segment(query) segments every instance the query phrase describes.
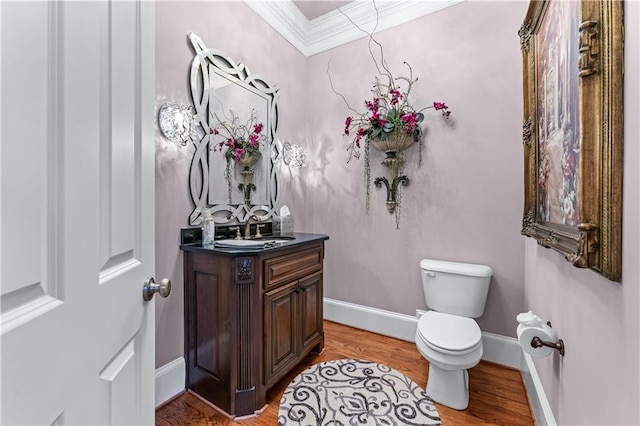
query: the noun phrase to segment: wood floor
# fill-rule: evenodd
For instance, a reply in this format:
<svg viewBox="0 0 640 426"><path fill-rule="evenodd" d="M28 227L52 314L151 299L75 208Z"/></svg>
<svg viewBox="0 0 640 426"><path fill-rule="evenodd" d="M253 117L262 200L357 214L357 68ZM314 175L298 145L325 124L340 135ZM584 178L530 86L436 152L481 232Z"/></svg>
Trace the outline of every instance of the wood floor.
<svg viewBox="0 0 640 426"><path fill-rule="evenodd" d="M184 393L156 410L156 425L161 426L194 425L217 425L272 426L277 425L277 416L280 398L285 389L295 376L312 364L335 359L350 358L364 359L384 364L406 375L425 389L429 363L418 353L415 344L349 327L325 320L325 349L321 355L310 355L266 394L268 406L260 416L240 421L232 421L190 393ZM534 425L525 390L519 371L482 361L479 365L469 370L470 382L470 406L462 412L435 403L444 425Z"/></svg>

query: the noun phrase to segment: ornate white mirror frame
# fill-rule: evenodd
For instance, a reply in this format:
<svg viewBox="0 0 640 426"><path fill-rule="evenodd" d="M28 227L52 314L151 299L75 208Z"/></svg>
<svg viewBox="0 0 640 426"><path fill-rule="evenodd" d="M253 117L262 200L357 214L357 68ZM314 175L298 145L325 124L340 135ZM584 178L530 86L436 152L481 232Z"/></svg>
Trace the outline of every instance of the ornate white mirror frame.
<svg viewBox="0 0 640 426"><path fill-rule="evenodd" d="M280 153L276 138L278 122L278 109L279 87L268 84L261 76L251 74L244 64L235 62L219 51L207 48L197 35L189 32L189 38L195 54L191 67L190 78L191 94L197 121L201 129L202 137L198 140L192 139L196 148L190 170L190 194L195 207L189 218L190 225L200 225L202 220L201 214L203 209L210 209L215 223L223 224L244 222L253 215L259 216L261 220L266 220L277 214L277 182L275 162ZM220 152L214 152L214 135L209 132L216 125L215 111L221 112L216 90L222 80L227 87L233 85L241 90L241 97L252 96L262 107L265 116L260 118L263 122L267 140L265 146L261 149L262 155L260 170L256 174L256 204L224 202L215 187L225 186L224 177L224 155Z"/></svg>

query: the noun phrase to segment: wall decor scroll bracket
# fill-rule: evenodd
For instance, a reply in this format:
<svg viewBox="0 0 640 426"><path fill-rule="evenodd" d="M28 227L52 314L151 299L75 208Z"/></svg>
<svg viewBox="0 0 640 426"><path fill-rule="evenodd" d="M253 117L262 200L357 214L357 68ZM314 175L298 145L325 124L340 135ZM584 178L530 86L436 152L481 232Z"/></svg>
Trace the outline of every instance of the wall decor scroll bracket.
<svg viewBox="0 0 640 426"><path fill-rule="evenodd" d="M250 205L251 203L251 191L255 191L256 189L255 185L253 183L249 183L246 185L242 183L238 184L238 190L242 192L243 192L245 205Z"/></svg>
<svg viewBox="0 0 640 426"><path fill-rule="evenodd" d="M579 38L580 42L579 47L579 76L583 78L597 73L598 57L600 53L598 24L596 21L588 20L582 22L579 27Z"/></svg>
<svg viewBox="0 0 640 426"><path fill-rule="evenodd" d="M389 213L394 213L399 206L400 201L399 194L399 185L406 186L409 184L409 178L405 175L400 175L404 161L403 157L399 154L399 150L387 150L385 152L386 156L381 163L383 165L389 170L388 179L384 177L379 177L374 180L375 187L379 189L384 184L387 190L387 196L386 205Z"/></svg>
<svg viewBox="0 0 640 426"><path fill-rule="evenodd" d="M393 178L391 185L386 177L379 177L374 180L374 184L378 189L382 187L382 184L384 184L386 188L387 192L387 197L386 204L389 212L392 213L394 212L397 205L397 201L398 189L399 185L406 186L409 184L409 179L406 175L401 175Z"/></svg>

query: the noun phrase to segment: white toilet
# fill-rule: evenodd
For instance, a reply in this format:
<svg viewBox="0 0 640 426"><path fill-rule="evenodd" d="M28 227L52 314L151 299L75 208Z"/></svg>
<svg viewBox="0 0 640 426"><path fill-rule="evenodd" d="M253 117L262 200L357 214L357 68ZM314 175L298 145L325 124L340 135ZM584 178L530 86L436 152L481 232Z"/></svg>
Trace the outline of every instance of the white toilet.
<svg viewBox="0 0 640 426"><path fill-rule="evenodd" d="M419 352L430 362L426 392L431 399L443 405L460 410L466 409L469 401L469 383L467 370L477 365L483 354L481 330L474 319L483 315L491 277L493 271L489 266L424 259L419 261L426 304L430 310L419 318L416 334L416 344Z"/></svg>

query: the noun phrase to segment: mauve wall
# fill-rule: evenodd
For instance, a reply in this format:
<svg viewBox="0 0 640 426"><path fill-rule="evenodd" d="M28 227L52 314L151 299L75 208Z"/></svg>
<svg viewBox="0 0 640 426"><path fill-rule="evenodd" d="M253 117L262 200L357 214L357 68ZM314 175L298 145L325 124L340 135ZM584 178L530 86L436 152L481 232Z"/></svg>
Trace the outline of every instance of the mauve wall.
<svg viewBox="0 0 640 426"><path fill-rule="evenodd" d="M208 47L218 49L237 62L245 63L251 72L262 76L270 83L281 87L280 135L301 138L304 134L304 108L299 107L305 98L304 84L305 58L293 47L242 2L187 1L161 1L156 3L156 103L157 107L168 101L173 101L190 104L189 74L193 51L187 37L188 32L196 33ZM189 179L189 169L194 150L193 145L180 149L156 135L156 277L172 279L172 293L169 298L157 301L156 328L156 366L159 367L183 355L183 270L182 253L179 249L179 229L188 226L188 217L193 208L188 185Z"/></svg>
<svg viewBox="0 0 640 426"><path fill-rule="evenodd" d="M386 60L396 75L403 73L402 61L409 61L420 80L415 87L415 105L425 105L435 100L448 102L453 111L452 120L443 122L437 114L428 114L422 167L417 168L417 145L409 149L406 171L412 182L404 191L400 229L396 231L394 217L386 212L383 192L372 187L371 214L365 216L361 160L346 165L346 140L341 136L343 120L349 112L328 85L326 70L330 57L335 86L360 110L374 72L364 39L306 59L241 2L157 2L156 89L158 106L168 100L189 102L187 77L192 54L185 34L195 31L208 46L220 49L281 88L280 137L309 147L310 165L300 171L280 170L280 203L289 205L295 216L297 230L330 234L326 254L325 295L331 298L413 315L416 308L425 309L418 266L419 259L428 257L489 264L495 272L484 317L479 320L482 330L515 337L515 314L531 309L552 322L567 345L567 355L561 360L556 356L535 361L558 424L640 424L638 411L639 345L639 212L638 89L639 85L638 2L626 2L625 176L623 284L612 283L590 271L573 269L561 256L520 235L523 197L521 130L522 115L521 58L517 33L529 2L465 2L376 35L385 47ZM171 277L175 286L171 298L157 301L157 367L183 356L182 257L178 247L178 230L185 226L192 207L188 191L188 170L193 148L178 149L157 138L156 218L156 277ZM374 156L374 176L384 175L379 156Z"/></svg>
<svg viewBox="0 0 640 426"><path fill-rule="evenodd" d="M557 422L563 425L588 425L640 424L640 352L640 292L638 288L640 284L640 231L639 222L640 177L639 123L640 3L628 0L625 4L625 48L624 131L623 230L623 274L621 283L614 283L589 270L575 269L558 254L540 247L528 238L525 247L525 306L551 322L566 345L566 355L562 358L557 355L535 360L535 364Z"/></svg>
<svg viewBox="0 0 640 426"><path fill-rule="evenodd" d="M405 171L411 184L403 189L400 229L396 229L395 216L386 212L386 190L372 187L370 215L365 214L362 159L347 164L347 139L341 136L345 117L352 114L330 87L326 71L328 62L335 88L359 111L364 110L364 99L371 99L371 83L376 73L365 38L308 58L309 80L313 81L308 98L308 139L313 163L304 172L305 190L297 194L313 211L313 230L330 234L326 256L325 297L412 315L419 309L426 309L419 269L419 259L429 258L490 265L494 271L485 312L479 323L483 330L507 336L515 336L515 316L524 309L523 283L524 239L520 234L523 200L522 167L522 79L520 46L517 31L526 12L527 3L466 2L379 33L375 37L384 47L385 58L395 77L408 73L403 61L409 62L418 81L412 91L412 104L420 108L442 100L454 111L448 121L432 109L426 111L426 131L422 154L423 164L418 168L419 145L415 144L407 150ZM379 164L384 155L372 149L372 176L386 176L386 169Z"/></svg>
<svg viewBox="0 0 640 426"><path fill-rule="evenodd" d="M466 2L380 33L376 37L385 47L386 59L396 76L405 72L402 61L410 62L419 81L414 88L414 105L426 106L435 101L446 101L454 111L449 121L429 109L422 167L417 164L418 144L408 149L406 171L412 183L403 190L400 230L396 230L395 217L386 211L384 191L372 188L371 213L365 215L361 160L346 165L346 139L341 136L347 108L330 89L326 71L329 58L335 85L359 110L370 95L370 83L375 75L365 38L306 59L241 2L157 2L156 79L157 106L168 100L189 102L187 79L192 53L186 34L192 30L209 46L219 49L281 87L279 138L308 146L311 164L302 170L281 169L279 203L291 207L298 231L326 233L332 238L326 244L325 296L335 299L412 315L425 307L418 264L422 257L486 264L495 269L485 313L479 321L483 330L514 337L515 315L523 310L524 239L520 235L522 207L521 92L521 58L516 33L526 10L526 3ZM178 246L178 230L185 226L192 207L188 191L188 171L193 147L179 149L157 137L157 277L171 277L175 289L170 299L158 301L156 366L160 366L182 355L182 257ZM373 176L385 175L379 152L372 155Z"/></svg>

